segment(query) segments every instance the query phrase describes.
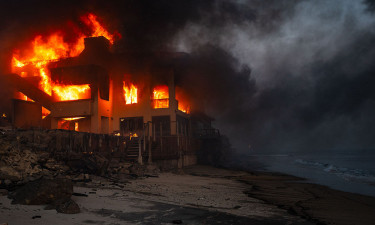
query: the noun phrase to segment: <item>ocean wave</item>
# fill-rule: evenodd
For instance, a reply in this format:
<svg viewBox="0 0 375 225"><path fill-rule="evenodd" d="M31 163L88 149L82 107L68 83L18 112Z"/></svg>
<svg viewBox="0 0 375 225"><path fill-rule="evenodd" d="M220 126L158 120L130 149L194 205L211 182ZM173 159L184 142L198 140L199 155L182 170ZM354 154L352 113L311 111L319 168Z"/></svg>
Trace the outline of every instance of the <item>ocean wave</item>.
<svg viewBox="0 0 375 225"><path fill-rule="evenodd" d="M339 167L331 164L319 162L311 161L300 159L296 159L295 162L302 165L319 169L323 170L325 172L333 174L338 176L348 181L365 183L370 185L375 186L375 175L370 172L366 170L358 169L354 169L342 167Z"/></svg>

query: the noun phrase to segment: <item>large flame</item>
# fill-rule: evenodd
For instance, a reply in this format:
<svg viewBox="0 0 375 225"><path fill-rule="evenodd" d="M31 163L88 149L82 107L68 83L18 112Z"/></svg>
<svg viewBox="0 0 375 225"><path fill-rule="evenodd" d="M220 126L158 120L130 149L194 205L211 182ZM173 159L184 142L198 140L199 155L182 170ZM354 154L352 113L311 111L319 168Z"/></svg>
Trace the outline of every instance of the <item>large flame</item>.
<svg viewBox="0 0 375 225"><path fill-rule="evenodd" d="M132 83L128 83L128 85L124 80L123 85L124 95L125 99L125 103L128 104L133 104L138 102L138 91L137 87L133 84Z"/></svg>
<svg viewBox="0 0 375 225"><path fill-rule="evenodd" d="M53 92L58 96L58 100L63 101L76 100L81 99L85 99L89 98L91 94L90 92L90 88L89 84L79 85L71 85L55 84L53 87Z"/></svg>
<svg viewBox="0 0 375 225"><path fill-rule="evenodd" d="M152 107L156 109L159 108L168 108L169 106L169 90L167 85L160 85L155 87L154 87L152 95L153 103Z"/></svg>
<svg viewBox="0 0 375 225"><path fill-rule="evenodd" d="M12 72L20 74L21 77L36 76L40 77L39 88L49 95L52 95L52 90L58 97L56 98L62 101L67 100L72 100L81 99L81 96L86 96L90 89L88 85L62 85L51 80L49 71L47 67L48 63L56 61L64 58L77 56L84 50L84 38L89 37L105 36L112 44L114 40L114 35L110 34L98 21L96 16L90 13L80 19L88 26L91 31L90 35L85 35L82 33L77 34L75 41L71 43L67 43L64 39L62 32L56 32L46 37L39 35L35 37L31 44L30 49L24 49L22 56L18 54L13 54L12 63ZM86 93L81 93L83 89Z"/></svg>

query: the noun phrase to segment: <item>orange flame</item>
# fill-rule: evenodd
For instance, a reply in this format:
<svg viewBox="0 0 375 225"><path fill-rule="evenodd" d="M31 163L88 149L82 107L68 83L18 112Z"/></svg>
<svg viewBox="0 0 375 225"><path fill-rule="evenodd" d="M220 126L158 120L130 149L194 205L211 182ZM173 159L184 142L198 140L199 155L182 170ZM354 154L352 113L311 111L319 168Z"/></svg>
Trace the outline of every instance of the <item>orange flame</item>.
<svg viewBox="0 0 375 225"><path fill-rule="evenodd" d="M26 95L21 92L16 92L14 98L17 99L26 101L35 102L30 98L26 96Z"/></svg>
<svg viewBox="0 0 375 225"><path fill-rule="evenodd" d="M129 134L130 140L135 137L137 137L139 136L135 133L131 133Z"/></svg>
<svg viewBox="0 0 375 225"><path fill-rule="evenodd" d="M178 110L179 110L187 114L190 114L190 107L187 105L179 101L178 104Z"/></svg>
<svg viewBox="0 0 375 225"><path fill-rule="evenodd" d="M18 68L25 66L25 64L21 62L14 57L12 59L12 66L15 67L20 67Z"/></svg>
<svg viewBox="0 0 375 225"><path fill-rule="evenodd" d="M123 86L125 101L126 104L134 104L138 102L137 92L138 90L136 86L133 86L135 85L131 83L127 85L124 80L123 82Z"/></svg>
<svg viewBox="0 0 375 225"><path fill-rule="evenodd" d="M117 34L117 36L121 36L115 32L114 34L110 34L98 21L97 16L91 13L90 13L85 16L81 17L81 19L86 25L92 29L92 36L96 37L101 36L103 36L109 40L112 45L115 39L115 34Z"/></svg>
<svg viewBox="0 0 375 225"><path fill-rule="evenodd" d="M43 119L48 116L51 112L47 109L43 107L42 108L42 119Z"/></svg>
<svg viewBox="0 0 375 225"><path fill-rule="evenodd" d="M79 85L71 85L55 84L53 88L53 92L57 95L58 100L63 101L76 100L81 99L85 99L89 98L90 95L91 97L90 89L91 91L89 84Z"/></svg>
<svg viewBox="0 0 375 225"><path fill-rule="evenodd" d="M81 89L85 90L89 89L88 85L74 85L74 88L70 85L63 85L56 83L51 80L49 71L47 65L51 62L57 61L63 58L78 56L84 49L84 37L90 37L105 36L112 44L114 40L114 35L110 34L98 21L96 16L90 13L85 17L81 18L85 24L91 29L91 35L78 34L74 43L67 43L64 39L62 32L56 32L46 37L39 35L35 37L31 44L31 49L24 51L24 55L21 57L17 54L13 54L12 63L12 72L19 73L22 77L29 76L40 76L39 88L49 95L52 95L52 90L59 96L59 100L71 100L80 99L82 94ZM75 93L67 93L72 90Z"/></svg>
<svg viewBox="0 0 375 225"><path fill-rule="evenodd" d="M176 97L177 102L178 100L178 110L179 110L187 114L190 114L190 107L188 99L185 93L181 88L177 87L176 87L175 91Z"/></svg>
<svg viewBox="0 0 375 225"><path fill-rule="evenodd" d="M76 121L85 117L76 117L72 118L63 118L59 120L58 121L58 129L62 129L69 130L79 131L79 123L80 122Z"/></svg>
<svg viewBox="0 0 375 225"><path fill-rule="evenodd" d="M78 119L86 118L84 117L70 117L66 118L62 118L62 120L69 121L80 120Z"/></svg>
<svg viewBox="0 0 375 225"><path fill-rule="evenodd" d="M169 90L167 85L160 85L155 87L154 86L152 98L153 100L153 108L157 109L158 108L168 108L169 106Z"/></svg>

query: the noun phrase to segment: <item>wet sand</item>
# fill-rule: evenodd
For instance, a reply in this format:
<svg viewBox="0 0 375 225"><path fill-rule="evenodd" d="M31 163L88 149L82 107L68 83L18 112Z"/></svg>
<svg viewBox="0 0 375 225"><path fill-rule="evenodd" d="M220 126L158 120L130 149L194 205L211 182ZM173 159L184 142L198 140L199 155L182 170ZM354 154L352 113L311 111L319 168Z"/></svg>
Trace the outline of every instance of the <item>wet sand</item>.
<svg viewBox="0 0 375 225"><path fill-rule="evenodd" d="M79 183L73 188L76 193L86 194L87 196L73 196L72 199L81 207L81 213L71 215L58 213L54 210L43 210L44 206L11 205L6 196L0 196L0 223L19 224L174 224L301 224L374 224L375 218L375 198L337 191L318 185L301 183L301 179L291 176L281 174L237 171L216 168L205 166L194 166L177 172L160 173L158 177L142 178L120 182L115 182L99 177L93 177L91 182L85 183Z"/></svg>

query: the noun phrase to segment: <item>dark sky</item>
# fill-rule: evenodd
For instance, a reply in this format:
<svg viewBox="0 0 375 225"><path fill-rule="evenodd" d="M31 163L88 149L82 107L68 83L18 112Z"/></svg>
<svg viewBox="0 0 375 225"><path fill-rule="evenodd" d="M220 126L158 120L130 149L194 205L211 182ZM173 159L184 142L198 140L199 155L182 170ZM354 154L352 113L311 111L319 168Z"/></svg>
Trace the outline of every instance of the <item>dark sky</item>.
<svg viewBox="0 0 375 225"><path fill-rule="evenodd" d="M307 149L358 149L375 147L375 28L374 1L366 0L269 0L227 0L205 1L199 0L171 1L167 0L89 1L22 1L0 2L0 58L2 70L12 49L24 40L30 39L37 33L45 33L58 27L67 27L67 20L79 25L79 16L88 11L92 11L101 17L110 30L118 30L123 36L122 40L115 44L118 51L126 49L183 51L191 54L191 70L182 79L194 98L199 99L195 104L217 119L215 125L229 136L234 146L240 151L247 151L249 143L255 150L268 151L283 151ZM1 105L3 111L7 110L8 103L5 99ZM1 91L6 92L4 86Z"/></svg>

